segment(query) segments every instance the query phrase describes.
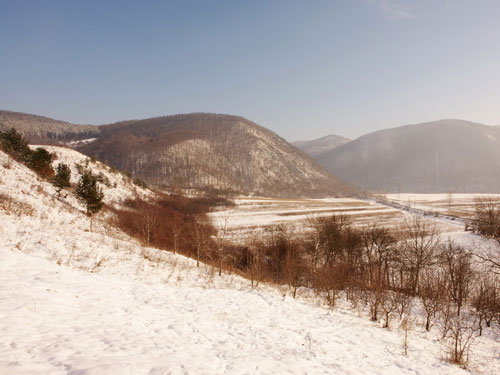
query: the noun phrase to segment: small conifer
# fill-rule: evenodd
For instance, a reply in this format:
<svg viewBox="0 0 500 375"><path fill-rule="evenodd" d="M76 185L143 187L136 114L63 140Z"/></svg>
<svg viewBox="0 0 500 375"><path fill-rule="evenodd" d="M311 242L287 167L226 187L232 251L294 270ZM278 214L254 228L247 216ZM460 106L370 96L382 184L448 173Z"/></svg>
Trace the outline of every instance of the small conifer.
<svg viewBox="0 0 500 375"><path fill-rule="evenodd" d="M69 187L70 187L70 181L71 171L68 165L64 163L59 163L56 169L56 174L52 180L52 184L53 184L56 190L57 196L60 197L61 191Z"/></svg>

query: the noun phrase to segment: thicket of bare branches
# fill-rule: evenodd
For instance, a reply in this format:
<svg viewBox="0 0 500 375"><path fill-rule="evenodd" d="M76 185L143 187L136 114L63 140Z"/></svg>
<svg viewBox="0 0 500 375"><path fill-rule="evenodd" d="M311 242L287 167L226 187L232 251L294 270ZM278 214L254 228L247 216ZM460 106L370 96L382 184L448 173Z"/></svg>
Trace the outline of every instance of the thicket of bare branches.
<svg viewBox="0 0 500 375"><path fill-rule="evenodd" d="M380 321L383 327L390 328L396 321L407 328L414 309L423 312L422 330L431 331L436 326L449 361L463 365L467 362L471 344L476 336L482 334L484 329L497 328L500 322L500 298L498 274L491 271L491 264L478 263L470 250L451 242L442 242L434 225L418 217L393 230L373 224L361 228L353 226L346 216L332 216L309 220L310 232L299 235L283 225L268 228L266 232L242 244L230 243L227 230L230 217L222 218L218 233L206 218L210 204L176 196L163 196L159 200L146 202L139 199L127 202L127 209L115 212L119 226L129 233L137 236L146 244L179 252L219 269L219 275L225 269L238 272L249 279L253 288L263 281L289 286L290 294L295 298L300 287L310 288L333 309L341 296L357 306L364 305L371 321Z"/></svg>
<svg viewBox="0 0 500 375"><path fill-rule="evenodd" d="M495 241L500 245L500 202L492 199L485 198L483 199L477 199L475 205L475 214L472 223L473 230L479 234L487 238ZM492 249L483 250L474 254L479 257L486 265L490 267L492 271L498 275L500 275L500 246L498 246Z"/></svg>
<svg viewBox="0 0 500 375"><path fill-rule="evenodd" d="M311 231L305 236L298 237L282 226L271 228L260 241L253 241L245 248L249 255L247 265L242 271L248 275L254 286L260 279L289 285L293 298L300 286L311 288L318 295L323 297L329 306L334 307L339 297L344 296L354 304L364 304L372 321L380 320L383 327L390 328L392 320L399 319L400 324L407 323L411 316L414 303L418 303L424 314L423 329L430 331L435 325L440 328L439 334L448 359L452 362L465 366L469 356L470 346L476 336L488 327L496 326L500 315L498 285L498 274L478 270L470 251L452 242L442 242L434 225L419 218L407 222L402 228L392 231L374 224L361 228L354 228L345 216L333 216L309 220Z"/></svg>

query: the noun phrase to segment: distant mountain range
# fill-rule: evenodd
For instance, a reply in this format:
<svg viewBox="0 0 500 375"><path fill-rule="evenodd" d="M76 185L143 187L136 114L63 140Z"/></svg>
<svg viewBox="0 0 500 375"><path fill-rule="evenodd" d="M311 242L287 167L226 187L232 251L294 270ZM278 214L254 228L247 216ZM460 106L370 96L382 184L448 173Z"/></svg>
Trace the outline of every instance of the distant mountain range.
<svg viewBox="0 0 500 375"><path fill-rule="evenodd" d="M292 142L292 146L293 145L312 157L315 157L323 153L334 149L339 146L351 141L350 139L341 136L335 135L328 135L315 140L307 141L300 141Z"/></svg>
<svg viewBox="0 0 500 375"><path fill-rule="evenodd" d="M1 111L0 116L0 130L13 127L18 129L34 142L45 143L62 142L107 164L126 171L155 185L171 188L215 189L221 191L279 197L318 197L352 195L354 189L328 173L312 159L269 130L238 116L198 113L160 117L142 120L134 120L99 126L77 125L38 116L6 111Z"/></svg>
<svg viewBox="0 0 500 375"><path fill-rule="evenodd" d="M458 120L443 120L382 130L367 134L351 141L343 137L331 135L315 140L294 142L296 148L274 133L250 121L238 116L198 113L134 120L99 126L73 124L44 117L0 110L0 130L12 127L20 130L34 143L63 143L97 159L156 185L170 187L225 190L239 193L281 197L320 197L336 195L353 195L355 190L352 186L375 192L408 192L435 193L439 192L500 193L500 127Z"/></svg>
<svg viewBox="0 0 500 375"><path fill-rule="evenodd" d="M373 191L388 192L415 192L426 193L443 192L500 193L500 126L490 126L459 120L442 120L428 123L405 126L373 132L336 148L316 156L316 160L329 171L344 180Z"/></svg>

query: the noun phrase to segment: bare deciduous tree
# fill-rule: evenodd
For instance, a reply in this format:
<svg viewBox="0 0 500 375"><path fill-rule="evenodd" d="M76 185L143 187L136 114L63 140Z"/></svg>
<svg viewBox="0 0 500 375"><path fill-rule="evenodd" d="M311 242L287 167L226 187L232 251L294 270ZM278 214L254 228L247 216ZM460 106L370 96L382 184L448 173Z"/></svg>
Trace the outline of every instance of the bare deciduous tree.
<svg viewBox="0 0 500 375"><path fill-rule="evenodd" d="M445 283L442 276L436 270L429 270L421 274L423 275L420 280L419 293L419 298L426 315L426 320L425 327L426 331L430 331L432 323L432 320L443 308L445 296Z"/></svg>
<svg viewBox="0 0 500 375"><path fill-rule="evenodd" d="M476 334L477 326L475 316L467 313L457 314L456 311L450 310L447 318L446 327L443 326L442 344L446 347L448 355L448 360L451 362L465 367L469 358L470 348Z"/></svg>
<svg viewBox="0 0 500 375"><path fill-rule="evenodd" d="M462 307L467 300L471 291L473 281L475 274L472 268L471 257L470 253L465 251L463 247L457 245L450 241L441 249L441 256L445 273L447 290L450 298L456 304L457 314L460 314Z"/></svg>
<svg viewBox="0 0 500 375"><path fill-rule="evenodd" d="M408 222L404 228L403 233L403 245L401 255L402 261L410 275L410 289L414 296L417 292L421 272L428 267L434 264L437 258L437 252L440 242L436 226L432 223L430 223L419 217L415 217L412 221Z"/></svg>
<svg viewBox="0 0 500 375"><path fill-rule="evenodd" d="M136 218L136 225L145 244L149 246L156 229L157 221L159 214L159 209L157 205L153 205L141 200L138 204L137 207L138 216Z"/></svg>

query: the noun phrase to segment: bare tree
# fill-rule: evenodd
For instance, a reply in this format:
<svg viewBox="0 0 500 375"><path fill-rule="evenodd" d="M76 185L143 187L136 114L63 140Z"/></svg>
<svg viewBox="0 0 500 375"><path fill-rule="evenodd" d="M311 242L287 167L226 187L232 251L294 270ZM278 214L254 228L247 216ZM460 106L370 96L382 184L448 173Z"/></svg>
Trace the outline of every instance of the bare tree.
<svg viewBox="0 0 500 375"><path fill-rule="evenodd" d="M448 360L451 362L465 367L469 359L470 347L473 342L477 330L477 326L474 315L468 314L458 314L454 311L450 311L447 322L446 327L443 326L444 330L442 335L443 339L442 341L448 352Z"/></svg>
<svg viewBox="0 0 500 375"><path fill-rule="evenodd" d="M365 228L361 232L362 245L363 245L365 260L368 265L369 283L371 284L375 278L378 280L385 279L385 284L390 285L389 270L389 263L392 257L393 245L395 241L394 237L390 234L388 229L380 226L376 223L373 224Z"/></svg>
<svg viewBox="0 0 500 375"><path fill-rule="evenodd" d="M471 291L473 281L475 274L472 268L471 257L470 253L466 251L461 247L450 241L442 248L441 256L445 273L448 295L455 304L457 309L457 314L460 314L461 308L467 300Z"/></svg>
<svg viewBox="0 0 500 375"><path fill-rule="evenodd" d="M206 219L198 219L193 221L191 225L192 238L192 242L195 248L196 254L197 267L199 267L201 255L209 241L210 235L208 230L209 224Z"/></svg>
<svg viewBox="0 0 500 375"><path fill-rule="evenodd" d="M477 232L484 237L495 240L499 246L493 248L481 249L473 255L475 255L486 264L491 267L492 271L500 276L500 202L492 199L483 198L475 200L475 206L474 225Z"/></svg>
<svg viewBox="0 0 500 375"><path fill-rule="evenodd" d="M491 324L495 317L500 317L500 286L498 278L494 275L485 274L478 280L471 304L474 309L474 312L478 320L479 335L482 336L483 324L484 322L487 327L491 327Z"/></svg>
<svg viewBox="0 0 500 375"><path fill-rule="evenodd" d="M414 296L417 292L421 272L428 267L434 264L437 258L437 252L440 241L435 225L430 223L419 217L415 217L412 221L407 223L403 231L403 237L401 257L402 261L410 275L410 289Z"/></svg>
<svg viewBox="0 0 500 375"><path fill-rule="evenodd" d="M217 231L215 237L219 261L219 276L223 275L222 274L222 270L223 264L226 254L226 244L227 238L229 231L229 220L231 215L231 211L225 211L217 220L216 227Z"/></svg>
<svg viewBox="0 0 500 375"><path fill-rule="evenodd" d="M174 253L175 255L178 251L178 246L180 238L183 228L182 221L176 216L174 216L172 225L169 227L174 243Z"/></svg>
<svg viewBox="0 0 500 375"><path fill-rule="evenodd" d="M390 319L393 313L397 311L398 305L398 301L394 292L384 287L381 292L381 301L380 305L383 311L385 316L385 320L383 328L390 328L389 323L390 325Z"/></svg>
<svg viewBox="0 0 500 375"><path fill-rule="evenodd" d="M138 216L136 218L136 225L144 242L148 247L150 244L153 236L157 227L157 222L159 214L159 207L154 204L149 204L148 202L140 200L137 207Z"/></svg>
<svg viewBox="0 0 500 375"><path fill-rule="evenodd" d="M430 331L433 318L443 309L445 297L445 283L442 276L436 270L428 270L423 272L420 280L419 293L419 298L426 315L426 320L425 327L426 331Z"/></svg>

